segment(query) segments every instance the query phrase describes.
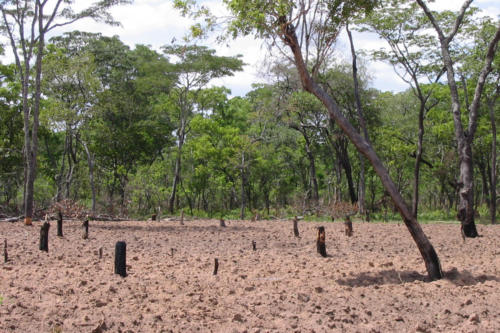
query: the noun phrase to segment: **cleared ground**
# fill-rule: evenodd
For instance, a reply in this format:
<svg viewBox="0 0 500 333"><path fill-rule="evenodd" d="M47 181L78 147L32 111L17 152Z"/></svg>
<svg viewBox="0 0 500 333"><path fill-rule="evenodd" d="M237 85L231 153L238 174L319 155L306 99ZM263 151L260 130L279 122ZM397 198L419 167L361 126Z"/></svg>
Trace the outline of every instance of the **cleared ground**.
<svg viewBox="0 0 500 333"><path fill-rule="evenodd" d="M90 222L89 239L83 240L81 222L64 222L64 238L56 237L56 222L52 222L49 234L49 253L38 251L40 222L29 228L20 223L0 223L0 250L7 238L9 262L0 264L0 332L267 332L500 332L500 226L477 226L482 238L463 241L457 224L427 224L422 226L438 253L446 279L427 283L424 264L404 224L354 223L354 237L345 237L343 223L299 222L300 239L294 238L291 221L226 221L227 227L222 229L216 220L185 221L183 226L176 221L144 222ZM128 276L124 278L114 274L114 250L116 241L126 241ZM325 225L328 257L323 259L316 252L316 226ZM218 276L213 275L215 257L219 260ZM252 241L256 242L256 251L252 251ZM98 258L100 247L104 256Z"/></svg>

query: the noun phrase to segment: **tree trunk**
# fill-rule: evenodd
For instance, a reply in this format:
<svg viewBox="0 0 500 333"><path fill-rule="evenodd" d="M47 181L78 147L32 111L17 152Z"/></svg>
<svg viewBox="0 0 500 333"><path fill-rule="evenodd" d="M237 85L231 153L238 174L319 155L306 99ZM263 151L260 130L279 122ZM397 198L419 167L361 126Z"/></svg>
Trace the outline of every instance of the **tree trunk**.
<svg viewBox="0 0 500 333"><path fill-rule="evenodd" d="M61 211L58 212L57 225L57 236L62 237L63 237L63 219Z"/></svg>
<svg viewBox="0 0 500 333"><path fill-rule="evenodd" d="M351 237L353 233L353 229L352 222L349 216L346 216L345 219L344 223L345 229L345 235L349 237Z"/></svg>
<svg viewBox="0 0 500 333"><path fill-rule="evenodd" d="M491 175L490 186L491 190L490 205L490 212L491 224L496 224L496 203L497 199L496 194L496 181L497 177L496 172L497 148L496 144L497 136L496 124L495 115L495 110L494 106L495 104L496 98L488 104L490 120L491 124L492 137L491 152ZM500 89L497 85L497 96Z"/></svg>
<svg viewBox="0 0 500 333"><path fill-rule="evenodd" d="M363 155L360 153L358 153L360 164L360 178L359 182L358 199L358 209L359 213L363 216L365 216L365 212L366 210L365 206L366 196L366 191L365 170L365 161Z"/></svg>
<svg viewBox="0 0 500 333"><path fill-rule="evenodd" d="M366 123L363 112L359 90L359 86L357 64L357 57L352 36L350 29L347 23L346 28L350 44L352 60L353 77L354 87L354 92L359 123L364 137L366 141L370 142L367 128ZM366 191L365 178L365 163L363 155L359 152L360 168L360 180L358 196L358 208L360 215L365 213L365 196Z"/></svg>
<svg viewBox="0 0 500 333"><path fill-rule="evenodd" d="M43 25L43 6L39 5L38 22L39 37L36 57L35 72L36 70L35 81L34 102L31 110L33 119L32 123L31 142L30 148L27 152L28 156L28 166L26 190L25 218L26 224L31 224L31 220L33 216L34 200L34 183L36 178L37 168L38 139L39 117L39 112L41 93L41 82L42 60L45 43L44 37L45 33Z"/></svg>
<svg viewBox="0 0 500 333"><path fill-rule="evenodd" d="M240 215L240 219L243 220L245 216L246 201L245 188L246 182L245 169L244 171L245 157L244 152L242 152L241 159L241 189L240 196L241 204Z"/></svg>
<svg viewBox="0 0 500 333"><path fill-rule="evenodd" d="M475 223L474 212L474 189L473 172L472 149L471 145L466 142L462 142L459 146L460 169L459 180L459 188L458 192L459 196L458 209L457 218L461 221L463 233L467 237L477 237L478 235Z"/></svg>
<svg viewBox="0 0 500 333"><path fill-rule="evenodd" d="M419 200L419 189L420 171L420 167L422 159L423 149L424 124L425 102L421 101L420 104L418 118L418 133L417 148L415 160L414 176L413 189L412 215L417 219Z"/></svg>
<svg viewBox="0 0 500 333"><path fill-rule="evenodd" d="M88 239L89 220L87 218L82 224L83 229L82 238L84 239Z"/></svg>
<svg viewBox="0 0 500 333"><path fill-rule="evenodd" d="M185 136L185 121L181 119L181 126L179 130L179 139L177 153L176 162L174 172L174 177L172 187L172 192L169 201L169 209L171 214L175 213L174 212L174 208L175 204L177 187L180 181L181 170L182 150L184 142Z"/></svg>
<svg viewBox="0 0 500 333"><path fill-rule="evenodd" d="M126 243L122 241L120 241L116 243L115 248L115 258L114 269L114 273L119 275L123 277L127 277L126 268Z"/></svg>
<svg viewBox="0 0 500 333"><path fill-rule="evenodd" d="M45 251L48 252L48 236L50 225L48 222L44 222L40 230L40 239L39 248L41 251Z"/></svg>
<svg viewBox="0 0 500 333"><path fill-rule="evenodd" d="M8 256L7 243L7 239L4 239L4 263L7 263L8 261Z"/></svg>
<svg viewBox="0 0 500 333"><path fill-rule="evenodd" d="M294 236L298 238L300 238L300 236L298 226L298 218L296 215L293 220L293 228Z"/></svg>
<svg viewBox="0 0 500 333"><path fill-rule="evenodd" d="M86 143L82 140L80 140L84 149L86 153L88 166L89 170L89 179L91 188L92 212L92 216L96 216L96 194L94 178L94 163L92 155Z"/></svg>
<svg viewBox="0 0 500 333"><path fill-rule="evenodd" d="M390 177L388 172L373 149L369 142L360 135L343 115L339 107L329 95L311 78L299 47L299 43L293 25L285 23L282 27L283 38L285 42L291 49L303 88L317 97L324 105L328 111L330 116L346 134L354 145L370 162L381 180L384 187L390 195L394 203L402 217L422 256L430 279L434 280L442 278L442 273L439 259L432 245L415 218L414 218Z"/></svg>
<svg viewBox="0 0 500 333"><path fill-rule="evenodd" d="M356 203L358 200L356 193L352 176L352 170L348 152L347 149L348 142L345 139L339 138L336 145L335 145L337 153L338 158L344 170L348 185L349 194L352 204Z"/></svg>
<svg viewBox="0 0 500 333"><path fill-rule="evenodd" d="M319 226L321 227L318 227L317 241L317 252L323 257L327 257L326 248L326 238L325 229L323 226Z"/></svg>
<svg viewBox="0 0 500 333"><path fill-rule="evenodd" d="M215 258L214 261L214 268L213 275L217 275L218 271L219 264L218 259L219 258Z"/></svg>

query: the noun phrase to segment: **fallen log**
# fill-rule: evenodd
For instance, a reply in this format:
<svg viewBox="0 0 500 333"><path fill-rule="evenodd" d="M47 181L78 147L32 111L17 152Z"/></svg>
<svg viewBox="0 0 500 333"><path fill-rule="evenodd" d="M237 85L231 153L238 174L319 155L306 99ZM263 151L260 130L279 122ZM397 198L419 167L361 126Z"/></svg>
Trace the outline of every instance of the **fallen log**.
<svg viewBox="0 0 500 333"><path fill-rule="evenodd" d="M24 219L24 216L20 216L16 217L12 217L8 218L0 219L0 222L16 222Z"/></svg>

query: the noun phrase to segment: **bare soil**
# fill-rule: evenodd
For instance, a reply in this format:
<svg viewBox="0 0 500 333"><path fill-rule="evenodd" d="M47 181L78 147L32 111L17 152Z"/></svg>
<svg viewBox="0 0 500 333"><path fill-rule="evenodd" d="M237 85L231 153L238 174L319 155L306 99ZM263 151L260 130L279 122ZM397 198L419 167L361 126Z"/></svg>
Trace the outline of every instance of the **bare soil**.
<svg viewBox="0 0 500 333"><path fill-rule="evenodd" d="M422 226L439 254L445 278L434 282L427 281L424 263L404 224L354 223L354 236L346 237L342 223L299 222L300 238L294 238L292 221L226 221L227 228L221 228L217 220L197 220L180 225L178 221L140 222L90 222L89 239L82 239L81 221L69 221L64 223L64 237L57 237L57 224L53 221L49 233L49 253L38 251L41 221L28 228L21 223L0 223L0 247L2 255L4 239L8 241L8 262L0 265L0 332L314 332L500 332L500 226L478 226L478 231L485 237L463 241L458 224L428 224ZM114 254L116 241L125 241L127 245L127 278L114 274ZM325 225L327 259L316 254L316 227ZM219 261L218 275L213 275L215 257ZM256 252L252 248L252 241L256 242Z"/></svg>

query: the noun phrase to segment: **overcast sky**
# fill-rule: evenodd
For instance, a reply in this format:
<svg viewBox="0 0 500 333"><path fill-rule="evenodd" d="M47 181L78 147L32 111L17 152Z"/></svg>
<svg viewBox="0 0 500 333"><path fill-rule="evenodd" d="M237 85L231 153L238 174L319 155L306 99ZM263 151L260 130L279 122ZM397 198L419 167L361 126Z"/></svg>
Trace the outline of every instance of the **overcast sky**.
<svg viewBox="0 0 500 333"><path fill-rule="evenodd" d="M118 35L123 42L132 47L138 44L150 45L155 49L159 50L160 46L170 44L174 38L180 43L192 21L182 17L177 10L173 9L170 0L134 0L134 4L116 7L112 11L114 18L122 23L122 27L112 27L101 24L97 24L90 20L81 21L73 24L69 30L78 30L101 33L108 36ZM228 47L213 43L208 46L217 50L218 55L230 56L241 54L246 65L243 72L239 72L234 76L220 80L215 84L226 86L232 90L232 94L242 96L252 89L250 84L265 81L260 74L263 60L267 51L262 47L262 42L251 37L231 41ZM368 67L373 80L372 85L378 89L383 90L400 91L406 89L407 85L396 76L391 66L378 62L371 62ZM384 43L372 35L364 33L354 35L356 48L378 48ZM474 0L473 5L481 8L491 16L500 17L500 0ZM459 0L438 0L434 3L429 5L434 9L447 9L458 10L463 1ZM346 61L350 61L350 53L346 36L343 32L336 47L338 57L343 57ZM204 1L218 14L222 14L224 10L221 0ZM80 0L75 3L86 3L90 2Z"/></svg>

